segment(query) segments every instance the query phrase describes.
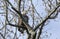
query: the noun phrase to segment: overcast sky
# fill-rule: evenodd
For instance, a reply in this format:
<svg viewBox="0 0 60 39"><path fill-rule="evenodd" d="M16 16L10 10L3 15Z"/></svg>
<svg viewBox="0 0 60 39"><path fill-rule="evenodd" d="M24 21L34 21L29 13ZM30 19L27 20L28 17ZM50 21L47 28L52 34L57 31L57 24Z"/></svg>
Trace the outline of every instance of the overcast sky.
<svg viewBox="0 0 60 39"><path fill-rule="evenodd" d="M47 31L47 33L48 34L44 33L49 36L43 39L60 39L60 12L56 19L49 20L51 21L48 23L49 24L44 27L43 31ZM41 0L38 0L38 2L37 4L37 0L33 0L33 2L35 5L38 12L42 13L46 13L44 9L44 5L43 7L42 2ZM44 15L43 14L43 16L44 16Z"/></svg>
<svg viewBox="0 0 60 39"><path fill-rule="evenodd" d="M43 28L43 32L46 31L48 32L46 33L41 33L49 36L47 37L42 38L45 39L60 39L60 12L56 19L49 20L50 22ZM42 6L42 1L40 0L33 0L33 3L35 7L37 10L37 12L42 13L44 14L40 14L44 17L46 12L44 9L45 9L43 5ZM0 15L0 17L1 17L1 16ZM22 39L22 38L21 37L21 39Z"/></svg>

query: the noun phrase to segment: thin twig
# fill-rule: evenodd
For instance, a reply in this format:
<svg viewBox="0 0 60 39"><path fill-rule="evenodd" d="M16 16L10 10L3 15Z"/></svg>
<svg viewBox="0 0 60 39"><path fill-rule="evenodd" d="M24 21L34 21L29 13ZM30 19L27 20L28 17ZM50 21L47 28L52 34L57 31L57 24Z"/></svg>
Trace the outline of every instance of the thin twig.
<svg viewBox="0 0 60 39"><path fill-rule="evenodd" d="M46 22L49 18L60 6L60 3L48 16L39 24L35 27L34 31L36 31L40 26L41 25Z"/></svg>

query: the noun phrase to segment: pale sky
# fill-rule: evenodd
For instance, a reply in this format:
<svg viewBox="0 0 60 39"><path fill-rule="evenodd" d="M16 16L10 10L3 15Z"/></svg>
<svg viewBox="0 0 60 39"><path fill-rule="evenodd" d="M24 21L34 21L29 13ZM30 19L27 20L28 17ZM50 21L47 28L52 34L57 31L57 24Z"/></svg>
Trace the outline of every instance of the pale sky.
<svg viewBox="0 0 60 39"><path fill-rule="evenodd" d="M46 35L48 35L48 37L42 39L60 39L60 12L56 19L51 19L50 22L44 27L44 29L43 29L43 33L44 31L47 31L47 34L45 33ZM41 0L38 0L38 3L36 3L37 2L37 0L33 0L33 2L37 7L36 8L38 12L40 12L40 13L47 13L44 11L44 6L41 4L42 2ZM51 36L50 33L51 33ZM35 3L36 3L36 4ZM44 16L44 15L43 16Z"/></svg>
<svg viewBox="0 0 60 39"><path fill-rule="evenodd" d="M60 39L60 12L56 19L52 19L48 21L51 21L43 28L43 32L42 34L48 35L48 37L45 36L43 39ZM37 10L37 12L41 13L42 17L45 17L46 14L44 13L46 13L44 9L45 9L43 5L42 6L42 1L40 0L33 0L34 7L35 6L37 7L35 7ZM47 31L47 33L44 32L45 31ZM22 37L20 38L22 39ZM42 15L42 13L43 13L43 14ZM1 17L1 16L0 15L0 17ZM25 36L24 35L24 37L25 37Z"/></svg>

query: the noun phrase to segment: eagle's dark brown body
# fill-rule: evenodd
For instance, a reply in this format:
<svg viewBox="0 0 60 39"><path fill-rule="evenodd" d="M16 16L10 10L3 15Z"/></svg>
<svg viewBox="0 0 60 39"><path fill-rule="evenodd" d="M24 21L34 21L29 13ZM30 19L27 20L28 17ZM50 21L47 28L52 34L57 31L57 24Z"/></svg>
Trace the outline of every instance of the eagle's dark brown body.
<svg viewBox="0 0 60 39"><path fill-rule="evenodd" d="M18 25L21 26L17 29L22 33L23 33L25 29L26 30L27 29L24 24L21 18L18 19ZM29 18L28 17L27 15L22 15L26 23L28 23Z"/></svg>

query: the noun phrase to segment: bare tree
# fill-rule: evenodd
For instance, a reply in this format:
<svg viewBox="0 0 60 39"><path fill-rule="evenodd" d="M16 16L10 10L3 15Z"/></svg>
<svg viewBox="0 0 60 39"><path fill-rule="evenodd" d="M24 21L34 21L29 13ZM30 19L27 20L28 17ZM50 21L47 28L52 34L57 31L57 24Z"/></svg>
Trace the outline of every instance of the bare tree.
<svg viewBox="0 0 60 39"><path fill-rule="evenodd" d="M41 39L41 36L43 28L46 24L45 24L49 19L53 19L57 18L59 11L60 13L60 7L59 9L60 5L60 1L58 0L52 1L54 0L40 0L43 2L45 9L46 13L47 12L45 17L42 17L41 13L39 12L38 14L36 7L35 9L36 5L35 7L32 0L0 0L0 4L1 4L0 8L1 10L0 11L4 11L2 12L0 12L1 18L2 18L0 24L0 26L2 26L0 29L1 33L0 31L0 37L4 39L9 39L7 38L14 39L19 39L21 36L22 33L24 36L24 33L28 35L26 36L27 38L25 39ZM33 22L28 22L29 20L31 21ZM54 1L54 5L53 3ZM28 3L29 3L29 4L28 5ZM29 16L30 16L30 17L29 18ZM31 20L30 19L31 17ZM2 19L3 19L3 20L2 21ZM29 25L29 23L30 23L30 24ZM3 33L2 34L2 32L3 32ZM22 37L23 37L23 36L22 35Z"/></svg>

